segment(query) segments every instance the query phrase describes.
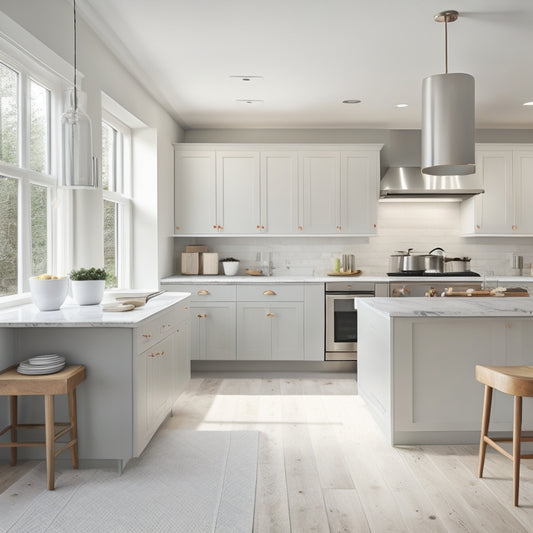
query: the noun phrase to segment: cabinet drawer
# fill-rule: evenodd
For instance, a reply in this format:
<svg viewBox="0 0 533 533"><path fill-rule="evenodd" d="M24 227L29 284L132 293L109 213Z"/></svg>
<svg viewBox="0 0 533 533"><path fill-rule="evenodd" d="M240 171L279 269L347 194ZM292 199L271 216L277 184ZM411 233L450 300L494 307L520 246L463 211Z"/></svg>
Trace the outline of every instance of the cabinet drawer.
<svg viewBox="0 0 533 533"><path fill-rule="evenodd" d="M304 301L304 285L294 285L284 284L282 285L270 284L237 285L237 299L242 302L275 301Z"/></svg>
<svg viewBox="0 0 533 533"><path fill-rule="evenodd" d="M235 301L236 297L236 289L235 285L202 284L189 286L188 290L186 291L191 293L191 302L220 301Z"/></svg>
<svg viewBox="0 0 533 533"><path fill-rule="evenodd" d="M175 312L166 313L162 316L141 325L137 330L137 353L140 353L171 334L177 330L178 324L182 321L183 313L187 313L190 311L183 309L179 309Z"/></svg>

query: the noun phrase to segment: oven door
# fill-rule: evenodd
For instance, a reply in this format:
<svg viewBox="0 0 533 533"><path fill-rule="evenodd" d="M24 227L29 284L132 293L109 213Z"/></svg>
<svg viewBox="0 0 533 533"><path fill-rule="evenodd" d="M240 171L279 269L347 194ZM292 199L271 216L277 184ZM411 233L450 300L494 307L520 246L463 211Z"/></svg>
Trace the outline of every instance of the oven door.
<svg viewBox="0 0 533 533"><path fill-rule="evenodd" d="M360 295L352 293L340 294L326 294L326 321L325 342L326 360L356 360L357 356L357 298L364 297L370 297L373 295Z"/></svg>

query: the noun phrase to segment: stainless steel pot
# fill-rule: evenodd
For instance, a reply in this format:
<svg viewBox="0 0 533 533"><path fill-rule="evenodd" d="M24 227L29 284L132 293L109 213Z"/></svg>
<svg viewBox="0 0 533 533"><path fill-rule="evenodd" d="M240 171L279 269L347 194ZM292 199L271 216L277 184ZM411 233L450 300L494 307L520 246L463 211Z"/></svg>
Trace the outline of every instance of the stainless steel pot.
<svg viewBox="0 0 533 533"><path fill-rule="evenodd" d="M388 271L390 273L400 273L403 265L403 257L408 253L403 251L397 251L396 253L389 256L389 260Z"/></svg>
<svg viewBox="0 0 533 533"><path fill-rule="evenodd" d="M408 255L403 256L402 261L401 272L423 272L425 267L424 263L424 259L427 254L414 254L408 253Z"/></svg>
<svg viewBox="0 0 533 533"><path fill-rule="evenodd" d="M431 250L424 258L424 269L425 273L444 273L445 253L443 249L438 247Z"/></svg>
<svg viewBox="0 0 533 533"><path fill-rule="evenodd" d="M470 272L470 263L471 259L466 257L462 258L445 258L445 272Z"/></svg>

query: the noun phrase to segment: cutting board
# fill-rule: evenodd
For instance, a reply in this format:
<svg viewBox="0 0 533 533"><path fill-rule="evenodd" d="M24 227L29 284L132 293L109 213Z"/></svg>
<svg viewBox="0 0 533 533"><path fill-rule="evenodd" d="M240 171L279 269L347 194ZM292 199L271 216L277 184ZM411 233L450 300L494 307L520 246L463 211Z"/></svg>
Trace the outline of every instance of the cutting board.
<svg viewBox="0 0 533 533"><path fill-rule="evenodd" d="M445 296L450 297L501 297L494 294L489 290L479 290L477 291L473 291L468 293L465 291L449 292L451 293L445 292ZM507 292L502 294L505 297L529 297L529 292Z"/></svg>

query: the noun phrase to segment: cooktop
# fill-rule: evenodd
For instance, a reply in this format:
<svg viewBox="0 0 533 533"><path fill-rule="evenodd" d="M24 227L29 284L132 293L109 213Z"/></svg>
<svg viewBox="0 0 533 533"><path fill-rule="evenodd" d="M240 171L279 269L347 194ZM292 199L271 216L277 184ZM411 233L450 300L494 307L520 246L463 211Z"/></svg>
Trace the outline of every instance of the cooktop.
<svg viewBox="0 0 533 533"><path fill-rule="evenodd" d="M387 276L394 277L415 277L413 276L422 277L480 277L480 274L472 271L460 272L431 273L423 271L412 271L408 272L401 272L387 273Z"/></svg>

